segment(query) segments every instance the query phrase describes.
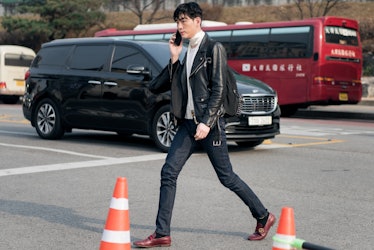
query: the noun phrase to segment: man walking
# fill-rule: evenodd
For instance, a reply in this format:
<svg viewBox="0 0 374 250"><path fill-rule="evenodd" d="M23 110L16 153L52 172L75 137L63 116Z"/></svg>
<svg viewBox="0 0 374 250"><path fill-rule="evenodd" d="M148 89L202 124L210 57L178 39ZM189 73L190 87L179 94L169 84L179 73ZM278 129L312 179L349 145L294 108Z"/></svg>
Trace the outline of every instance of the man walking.
<svg viewBox="0 0 374 250"><path fill-rule="evenodd" d="M183 46L175 44L176 34L171 37L169 43L171 58L169 64L150 85L150 90L156 94L171 89L171 111L179 126L178 130L174 138L161 172L161 182L158 213L156 220L156 231L146 239L134 242L134 246L147 248L171 245L170 227L176 191L177 178L184 165L193 152L197 144L202 145L208 156L221 183L235 193L249 208L253 216L257 221L256 231L247 238L251 240L261 240L265 238L269 230L274 224L276 220L275 216L268 212L256 195L233 171L228 152L225 133L223 98L225 80L227 76L227 64L225 48L219 43L214 43L201 28L202 18L202 11L199 5L193 1L179 5L175 11L173 17L177 24L177 29L183 39L189 39L189 44L186 56L182 63L178 60ZM212 49L210 54L213 58L206 58L206 52L208 48ZM208 75L207 67L211 68ZM208 46L213 42L215 46Z"/></svg>

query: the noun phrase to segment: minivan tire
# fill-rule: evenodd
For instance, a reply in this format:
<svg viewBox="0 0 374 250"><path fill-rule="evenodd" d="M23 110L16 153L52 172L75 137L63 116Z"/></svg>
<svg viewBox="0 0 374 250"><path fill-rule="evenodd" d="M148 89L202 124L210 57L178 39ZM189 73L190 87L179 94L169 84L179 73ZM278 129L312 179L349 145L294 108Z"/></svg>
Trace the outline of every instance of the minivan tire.
<svg viewBox="0 0 374 250"><path fill-rule="evenodd" d="M55 102L48 98L47 98L40 101L34 113L33 120L36 130L39 136L44 139L59 139L63 136L65 131L62 125L61 116L59 109Z"/></svg>
<svg viewBox="0 0 374 250"><path fill-rule="evenodd" d="M172 141L175 135L177 130L171 117L172 117L170 111L170 105L165 105L160 108L159 108L154 117L152 124L151 133L151 137L154 141L157 147L161 149L163 152L167 152L169 149Z"/></svg>

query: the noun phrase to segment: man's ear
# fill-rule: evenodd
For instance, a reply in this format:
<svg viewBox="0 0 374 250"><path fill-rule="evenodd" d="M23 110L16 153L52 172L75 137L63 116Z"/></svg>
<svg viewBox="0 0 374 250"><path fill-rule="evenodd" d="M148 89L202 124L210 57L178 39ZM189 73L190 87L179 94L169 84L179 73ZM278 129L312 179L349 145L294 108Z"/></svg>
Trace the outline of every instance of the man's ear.
<svg viewBox="0 0 374 250"><path fill-rule="evenodd" d="M201 28L202 23L202 19L200 17L196 17L195 19Z"/></svg>

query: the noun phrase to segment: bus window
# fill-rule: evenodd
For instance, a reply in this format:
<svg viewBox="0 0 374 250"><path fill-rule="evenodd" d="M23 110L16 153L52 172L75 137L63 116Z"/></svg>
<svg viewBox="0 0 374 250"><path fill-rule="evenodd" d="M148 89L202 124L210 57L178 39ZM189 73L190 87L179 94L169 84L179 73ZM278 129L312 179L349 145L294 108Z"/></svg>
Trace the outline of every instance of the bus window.
<svg viewBox="0 0 374 250"><path fill-rule="evenodd" d="M234 30L232 35L233 39L230 45L232 53L229 58L264 58L268 57L267 54L267 46L270 30L271 29L266 28L264 29Z"/></svg>
<svg viewBox="0 0 374 250"><path fill-rule="evenodd" d="M239 41L244 42L248 41L253 42L267 42L270 31L271 30L267 28L265 29L254 29L238 30L234 30L232 35L235 39L235 41Z"/></svg>
<svg viewBox="0 0 374 250"><path fill-rule="evenodd" d="M165 40L169 41L171 36L172 36L172 33L165 33L164 36L164 40Z"/></svg>
<svg viewBox="0 0 374 250"><path fill-rule="evenodd" d="M350 29L341 27L327 26L325 28L325 38L327 43L331 43L343 45L347 45L358 46L358 38L357 31L355 30Z"/></svg>
<svg viewBox="0 0 374 250"><path fill-rule="evenodd" d="M272 28L269 40L269 46L268 50L270 58L301 58L310 57L312 53L311 49L313 43L311 39L311 27L307 26L301 27L294 27L276 28Z"/></svg>
<svg viewBox="0 0 374 250"><path fill-rule="evenodd" d="M122 35L118 37L122 38L120 39L129 40L134 40L134 36L132 35Z"/></svg>
<svg viewBox="0 0 374 250"><path fill-rule="evenodd" d="M230 46L231 36L232 31L230 30L226 30L224 31L208 31L207 34L213 39L217 41L221 42L224 47L226 51L227 55L228 58L232 57L233 51L232 51Z"/></svg>
<svg viewBox="0 0 374 250"><path fill-rule="evenodd" d="M226 30L228 31L207 31L207 33L211 38L216 39L220 41L230 41L232 31L230 30Z"/></svg>
<svg viewBox="0 0 374 250"><path fill-rule="evenodd" d="M162 34L148 34L144 35L135 35L134 40L152 40L150 41L158 40L162 40L164 39L164 35Z"/></svg>

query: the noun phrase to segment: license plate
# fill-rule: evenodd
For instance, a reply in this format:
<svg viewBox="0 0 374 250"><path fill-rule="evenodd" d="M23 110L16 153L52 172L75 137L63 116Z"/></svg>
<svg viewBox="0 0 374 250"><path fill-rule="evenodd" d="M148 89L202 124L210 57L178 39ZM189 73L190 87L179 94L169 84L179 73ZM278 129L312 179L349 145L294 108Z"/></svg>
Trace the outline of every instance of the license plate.
<svg viewBox="0 0 374 250"><path fill-rule="evenodd" d="M271 125L272 123L272 117L270 116L255 116L251 117L248 117L248 122L249 126L256 126L267 125Z"/></svg>
<svg viewBox="0 0 374 250"><path fill-rule="evenodd" d="M348 101L348 93L339 93L339 101Z"/></svg>
<svg viewBox="0 0 374 250"><path fill-rule="evenodd" d="M24 87L25 85L25 81L23 80L16 80L15 83L16 81L16 86L20 87Z"/></svg>

